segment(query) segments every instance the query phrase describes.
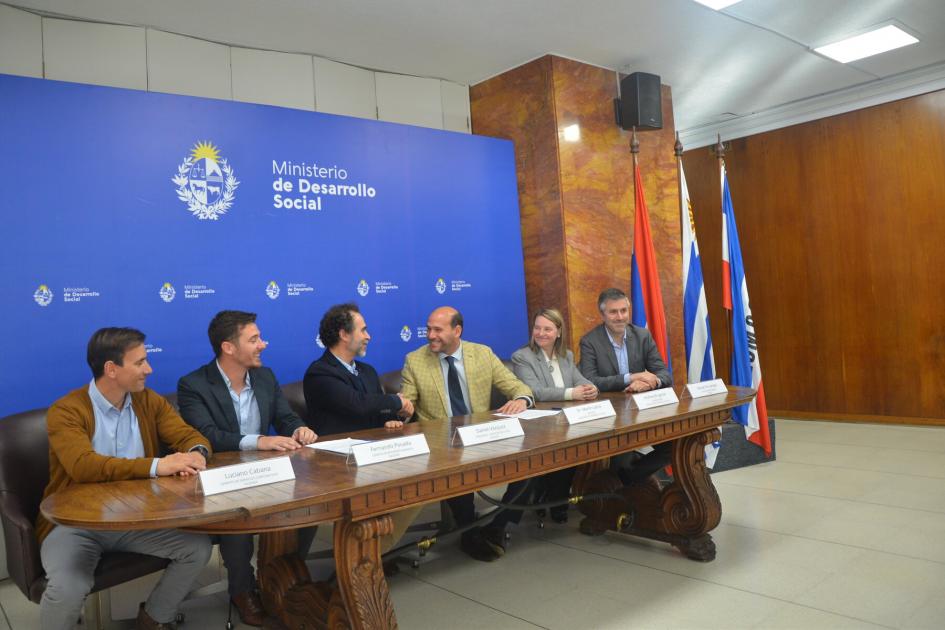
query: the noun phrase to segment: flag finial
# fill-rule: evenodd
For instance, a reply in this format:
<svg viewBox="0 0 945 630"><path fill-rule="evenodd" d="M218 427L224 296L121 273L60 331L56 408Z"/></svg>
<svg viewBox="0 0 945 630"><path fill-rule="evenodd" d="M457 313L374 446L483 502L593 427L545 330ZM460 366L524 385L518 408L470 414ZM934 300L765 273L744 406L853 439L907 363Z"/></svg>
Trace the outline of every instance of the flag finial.
<svg viewBox="0 0 945 630"><path fill-rule="evenodd" d="M721 140L720 134L717 134L717 144L714 146L713 151L715 153L716 157L720 159L724 158L725 152L725 147Z"/></svg>
<svg viewBox="0 0 945 630"><path fill-rule="evenodd" d="M635 154L639 153L639 143L636 132L636 128L634 125L632 128L632 133L631 137L630 148L631 154Z"/></svg>
<svg viewBox="0 0 945 630"><path fill-rule="evenodd" d="M683 150L683 146L679 138L679 132L677 131L675 135L676 139L675 140L674 148L674 152L677 157L681 157Z"/></svg>

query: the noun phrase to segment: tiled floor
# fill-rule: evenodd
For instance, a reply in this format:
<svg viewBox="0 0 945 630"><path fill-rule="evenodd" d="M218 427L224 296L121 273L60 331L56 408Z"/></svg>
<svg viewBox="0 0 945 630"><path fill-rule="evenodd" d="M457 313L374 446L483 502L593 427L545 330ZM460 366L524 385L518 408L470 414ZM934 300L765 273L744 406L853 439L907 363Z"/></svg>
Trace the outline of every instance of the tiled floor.
<svg viewBox="0 0 945 630"><path fill-rule="evenodd" d="M417 571L405 567L390 583L400 627L408 629L643 628L945 628L945 429L791 421L780 420L777 428L778 462L717 474L713 478L724 505L721 525L712 533L719 551L715 561L703 564L687 560L669 546L612 535L592 539L578 534L576 512L567 526L549 524L540 531L529 516L515 531L506 558L488 565L467 559L452 544L442 543ZM38 629L38 612L8 580L0 583L0 630ZM225 628L225 596L219 595L186 603L187 628ZM326 545L329 528L321 528L319 540ZM324 573L324 563L313 562L313 571Z"/></svg>

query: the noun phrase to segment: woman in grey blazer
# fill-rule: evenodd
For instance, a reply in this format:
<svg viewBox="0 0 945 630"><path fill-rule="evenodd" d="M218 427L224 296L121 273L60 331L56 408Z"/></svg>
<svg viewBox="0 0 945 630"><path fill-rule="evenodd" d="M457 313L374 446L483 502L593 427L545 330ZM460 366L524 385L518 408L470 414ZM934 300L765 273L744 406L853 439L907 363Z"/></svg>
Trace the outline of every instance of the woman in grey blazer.
<svg viewBox="0 0 945 630"><path fill-rule="evenodd" d="M543 308L533 318L532 336L529 344L514 352L511 358L515 375L532 389L537 401L592 400L598 396L598 389L576 369L572 351L565 349L564 321L560 311L552 308ZM547 474L538 479L532 491L538 503L568 499L574 469L570 468ZM558 523L567 522L568 504L551 508L550 513L553 520Z"/></svg>
<svg viewBox="0 0 945 630"><path fill-rule="evenodd" d="M527 345L514 352L511 358L515 375L533 390L537 401L592 400L599 394L596 387L578 371L573 358L573 353L565 348L563 317L557 309L547 308L540 310L533 319L532 338Z"/></svg>

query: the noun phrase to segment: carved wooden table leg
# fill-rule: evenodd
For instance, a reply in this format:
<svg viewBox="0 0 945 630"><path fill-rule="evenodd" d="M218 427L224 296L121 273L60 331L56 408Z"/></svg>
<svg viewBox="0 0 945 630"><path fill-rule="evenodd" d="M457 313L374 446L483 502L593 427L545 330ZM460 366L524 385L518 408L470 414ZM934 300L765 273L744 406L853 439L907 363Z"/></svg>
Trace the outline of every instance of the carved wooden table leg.
<svg viewBox="0 0 945 630"><path fill-rule="evenodd" d="M607 529L670 543L678 548L689 558L701 561L710 561L715 558L715 545L708 533L718 525L721 517L721 503L704 463L704 446L720 437L719 429L681 438L672 443L673 482L665 488L658 488L654 482L622 487L618 478L609 470L600 471L587 481L582 489L584 495L611 492L621 495L623 500L615 498L580 502L579 509L587 516L581 524L581 530L586 533Z"/></svg>
<svg viewBox="0 0 945 630"><path fill-rule="evenodd" d="M389 514L360 521L343 520L335 523L334 536L334 550L338 584L342 599L348 612L350 627L356 630L397 628L397 623L381 561L379 537L391 533L393 529L393 520Z"/></svg>
<svg viewBox="0 0 945 630"><path fill-rule="evenodd" d="M339 593L323 582L313 583L305 563L297 554L298 542L297 529L261 533L258 557L258 579L265 609L278 623L272 623L273 619L267 619L266 627L281 626L292 629L327 628L348 628L348 623Z"/></svg>

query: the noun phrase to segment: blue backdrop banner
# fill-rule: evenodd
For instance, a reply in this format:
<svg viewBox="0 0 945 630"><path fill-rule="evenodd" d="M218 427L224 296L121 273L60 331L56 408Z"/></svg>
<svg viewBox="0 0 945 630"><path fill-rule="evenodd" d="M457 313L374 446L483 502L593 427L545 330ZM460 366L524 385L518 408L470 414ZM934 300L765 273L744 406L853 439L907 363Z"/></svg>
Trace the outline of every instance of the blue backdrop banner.
<svg viewBox="0 0 945 630"><path fill-rule="evenodd" d="M223 308L258 312L258 324L269 345L262 358L282 382L300 381L308 364L323 353L316 340L318 322L328 305L351 300L359 303L372 335L366 360L382 372L401 367L405 354L425 343L425 318L434 307L448 303L462 310L466 321L463 338L491 345L502 358L527 341L523 265L513 147L508 141L396 124L266 106L0 75L0 209L3 219L0 276L8 340L0 356L0 415L46 405L92 378L84 357L90 333L103 326L133 326L145 332L154 373L148 385L161 393L175 391L177 378L213 358L206 332L210 317Z"/></svg>

